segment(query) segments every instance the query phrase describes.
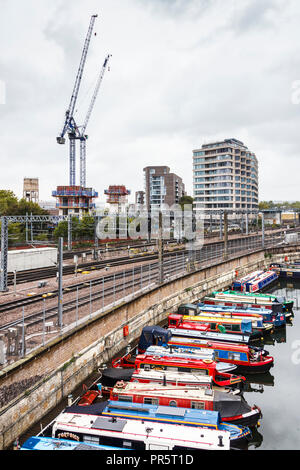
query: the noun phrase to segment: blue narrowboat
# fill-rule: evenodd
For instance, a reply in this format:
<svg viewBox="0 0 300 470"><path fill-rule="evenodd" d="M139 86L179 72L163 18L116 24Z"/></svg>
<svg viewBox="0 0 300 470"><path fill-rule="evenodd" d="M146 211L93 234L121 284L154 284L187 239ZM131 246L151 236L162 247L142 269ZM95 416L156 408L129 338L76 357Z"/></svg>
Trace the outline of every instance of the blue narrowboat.
<svg viewBox="0 0 300 470"><path fill-rule="evenodd" d="M262 274L263 274L264 271L260 270L261 271L255 271L239 279L235 279L232 284L232 286L233 290L237 290L244 291L246 283L254 279L258 276Z"/></svg>
<svg viewBox="0 0 300 470"><path fill-rule="evenodd" d="M253 293L258 292L277 280L279 276L278 275L274 270L270 270L265 272L264 272L252 279L247 281L245 284L245 291L251 293Z"/></svg>
<svg viewBox="0 0 300 470"><path fill-rule="evenodd" d="M169 406L152 405L136 403L127 403L120 401L109 400L107 405L102 414L104 416L111 416L116 418L135 419L141 419L145 421L191 426L218 430L223 431L229 431L230 435L230 441L231 445L238 445L242 443L247 442L251 439L251 430L247 427L226 423L220 421L220 413L216 411L206 410L202 410L187 408L180 408Z"/></svg>
<svg viewBox="0 0 300 470"><path fill-rule="evenodd" d="M270 269L274 270L278 275L280 278L291 279L300 279L300 267L299 263L294 263L296 264L271 264Z"/></svg>

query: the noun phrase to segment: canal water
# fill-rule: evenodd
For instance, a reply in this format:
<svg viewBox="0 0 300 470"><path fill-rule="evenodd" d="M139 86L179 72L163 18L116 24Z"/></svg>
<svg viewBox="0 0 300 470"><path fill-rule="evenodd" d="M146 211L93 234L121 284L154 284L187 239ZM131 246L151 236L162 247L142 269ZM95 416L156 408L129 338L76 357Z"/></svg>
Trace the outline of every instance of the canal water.
<svg viewBox="0 0 300 470"><path fill-rule="evenodd" d="M300 450L300 418L299 414L300 366L300 281L280 280L274 287L268 288L267 292L280 296L284 296L288 299L294 299L293 318L290 324L271 335L270 340L265 342L264 347L274 358L274 365L268 374L257 375L257 380L247 384L244 396L250 406L255 404L260 407L263 415L256 437L256 446L250 446L250 449L275 450Z"/></svg>
<svg viewBox="0 0 300 470"><path fill-rule="evenodd" d="M280 280L272 287L267 289L267 292L280 296L284 296L288 299L294 299L293 319L290 323L274 332L264 343L264 347L274 359L274 365L268 374L248 375L243 394L249 405L256 405L260 407L263 415L259 426L253 430L253 437L248 450L300 450L300 418L299 414L300 364L300 281ZM67 404L67 400L65 400L41 421L43 427L54 419ZM38 433L41 429L41 424L33 427L23 436L19 438L20 445L29 437ZM85 382L88 387L98 377L98 373ZM73 394L74 398L82 393L81 385Z"/></svg>

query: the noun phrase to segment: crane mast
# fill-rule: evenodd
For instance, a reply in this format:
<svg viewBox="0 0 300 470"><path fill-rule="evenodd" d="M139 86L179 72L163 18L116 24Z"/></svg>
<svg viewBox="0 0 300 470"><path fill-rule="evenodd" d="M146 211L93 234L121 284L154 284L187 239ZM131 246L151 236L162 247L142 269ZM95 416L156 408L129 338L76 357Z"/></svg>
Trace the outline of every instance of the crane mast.
<svg viewBox="0 0 300 470"><path fill-rule="evenodd" d="M106 69L111 55L108 55L105 60L98 79L95 89L86 117L85 121L80 131L80 138L79 136L80 142L80 186L86 187L86 141L88 137L85 133L86 133L86 129L92 113L99 91Z"/></svg>
<svg viewBox="0 0 300 470"><path fill-rule="evenodd" d="M92 33L94 26L95 21L98 15L93 15L91 18L90 23L83 50L80 63L75 82L69 106L65 114L65 120L63 128L60 134L57 138L57 144L65 144L65 136L68 132L70 143L70 186L75 186L76 174L76 168L75 164L76 156L76 147L75 142L76 138L80 138L80 132L74 118L74 112L77 99L85 65L89 47Z"/></svg>

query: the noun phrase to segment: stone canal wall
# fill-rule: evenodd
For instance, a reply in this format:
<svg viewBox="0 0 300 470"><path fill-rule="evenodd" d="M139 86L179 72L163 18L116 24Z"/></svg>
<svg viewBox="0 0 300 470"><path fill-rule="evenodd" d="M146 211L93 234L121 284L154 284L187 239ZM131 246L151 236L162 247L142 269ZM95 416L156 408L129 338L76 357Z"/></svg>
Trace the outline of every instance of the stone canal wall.
<svg viewBox="0 0 300 470"><path fill-rule="evenodd" d="M263 250L228 260L205 269L201 269L157 287L139 296L105 312L95 312L92 319L54 340L25 358L0 371L0 449L6 449L21 435L25 433L33 424L43 422L43 417L71 393L103 363L107 363L123 349L138 338L144 325L158 324L166 319L168 313L175 311L180 304L187 302L194 302L214 290L221 290L232 283L237 269L240 276L260 268L268 267L271 260ZM272 254L272 262L284 261L285 254ZM300 251L289 253L289 260L300 258ZM124 326L128 326L128 335L124 336Z"/></svg>

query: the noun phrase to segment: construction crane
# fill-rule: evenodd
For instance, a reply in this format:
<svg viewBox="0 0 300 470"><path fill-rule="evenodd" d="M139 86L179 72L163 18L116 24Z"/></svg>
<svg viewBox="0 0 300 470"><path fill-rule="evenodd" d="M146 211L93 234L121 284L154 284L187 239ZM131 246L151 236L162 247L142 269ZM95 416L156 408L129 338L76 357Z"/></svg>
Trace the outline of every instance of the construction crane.
<svg viewBox="0 0 300 470"><path fill-rule="evenodd" d="M61 144L65 144L65 136L67 132L69 137L70 143L70 186L75 186L76 176L76 146L75 144L76 138L80 138L80 132L74 118L74 112L77 99L82 78L89 47L93 29L95 21L98 15L93 15L91 18L89 27L83 50L81 59L75 83L73 91L71 98L70 104L65 114L65 122L62 130L60 134L57 138L57 143Z"/></svg>
<svg viewBox="0 0 300 470"><path fill-rule="evenodd" d="M86 140L88 139L88 135L86 135L86 129L92 113L97 97L106 69L111 55L108 55L106 58L102 67L101 72L97 81L95 89L83 126L80 126L80 136L75 138L80 140L80 186L86 188Z"/></svg>

